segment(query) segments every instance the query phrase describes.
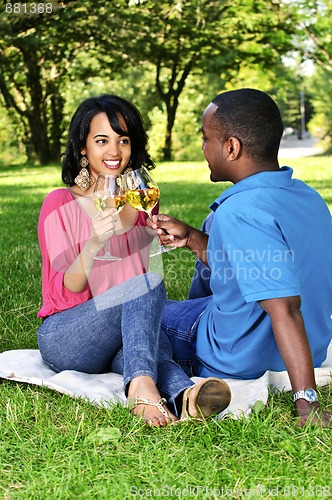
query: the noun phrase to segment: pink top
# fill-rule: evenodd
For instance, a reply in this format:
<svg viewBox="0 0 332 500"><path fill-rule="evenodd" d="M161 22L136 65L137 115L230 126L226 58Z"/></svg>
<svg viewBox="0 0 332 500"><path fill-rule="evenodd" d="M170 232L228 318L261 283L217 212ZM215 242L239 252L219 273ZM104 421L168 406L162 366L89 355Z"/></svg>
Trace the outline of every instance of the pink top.
<svg viewBox="0 0 332 500"><path fill-rule="evenodd" d="M41 210L38 225L38 235L42 258L42 305L37 317L45 317L80 304L102 293L108 289L136 275L146 272L149 260L149 249L152 239L146 230L146 219L147 215L143 212L138 212L134 226L121 235L113 235L110 239L110 250L113 256L121 256L123 260L113 261L95 261L86 288L82 292L74 293L65 288L63 284L63 279L66 269L72 264L79 254L90 236L92 227L91 220L67 188L60 188L50 193L44 200ZM100 255L104 253L105 249L101 249Z"/></svg>

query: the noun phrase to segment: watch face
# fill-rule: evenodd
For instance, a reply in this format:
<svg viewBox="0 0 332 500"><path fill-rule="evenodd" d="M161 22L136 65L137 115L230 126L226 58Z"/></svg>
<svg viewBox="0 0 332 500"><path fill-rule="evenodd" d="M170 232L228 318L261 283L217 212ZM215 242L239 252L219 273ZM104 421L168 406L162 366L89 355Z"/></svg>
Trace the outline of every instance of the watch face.
<svg viewBox="0 0 332 500"><path fill-rule="evenodd" d="M305 389L305 400L306 398L309 402L313 402L317 401L317 395L315 390L311 389L307 389L306 391Z"/></svg>

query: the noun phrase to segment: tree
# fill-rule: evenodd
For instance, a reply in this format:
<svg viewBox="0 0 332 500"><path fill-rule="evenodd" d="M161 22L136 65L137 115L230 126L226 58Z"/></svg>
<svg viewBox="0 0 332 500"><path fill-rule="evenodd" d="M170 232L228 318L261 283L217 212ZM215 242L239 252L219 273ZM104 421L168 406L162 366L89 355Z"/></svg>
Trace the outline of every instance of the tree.
<svg viewBox="0 0 332 500"><path fill-rule="evenodd" d="M78 64L79 58L85 50L95 50L92 26L88 23L82 31L82 19L91 15L91 0L61 2L58 8L56 2L36 4L10 3L5 0L6 10L2 12L0 19L0 63L2 70L0 77L0 90L3 104L16 122L20 119L20 126L16 128L25 145L29 159L37 158L43 164L58 159L60 154L60 145L64 124L64 90L67 82L72 78L84 78L99 71L98 67L90 61L88 67ZM37 6L39 13L24 14L23 5ZM94 4L100 7L99 15L105 14L105 9L98 0Z"/></svg>
<svg viewBox="0 0 332 500"><path fill-rule="evenodd" d="M114 0L107 4L99 0L68 0L60 3L61 7L35 15L16 16L2 13L0 19L0 63L3 69L0 78L0 90L4 105L22 123L24 140L29 155L35 154L42 164L58 158L64 125L65 88L67 82L75 79L84 80L94 75L108 75L111 69L115 75L120 75L120 69L141 66L142 73L152 65L155 75L155 89L151 89L151 96L156 92L167 113L167 121L163 156L165 160L172 158L172 133L180 98L190 74L200 76L208 72L217 73L222 81L226 81L237 72L243 60L249 65L254 62L264 67L271 67L291 46L291 37L295 28L296 13L291 3L274 0L270 3L262 0L169 0L162 2L158 0Z"/></svg>
<svg viewBox="0 0 332 500"><path fill-rule="evenodd" d="M308 127L319 137L324 140L328 150L331 150L332 140L332 108L330 95L330 91L332 80L332 45L331 41L332 25L332 0L303 0L299 2L299 8L303 11L302 34L302 52L305 58L313 60L318 67L313 76L308 83L309 92L311 92L315 115Z"/></svg>
<svg viewBox="0 0 332 500"><path fill-rule="evenodd" d="M302 47L305 57L313 60L325 70L332 72L332 45L331 41L332 25L332 0L299 0L299 7L303 13L301 27L303 32L302 37L304 40Z"/></svg>
<svg viewBox="0 0 332 500"><path fill-rule="evenodd" d="M132 43L126 46L126 53L133 61L150 62L155 66L155 83L157 91L166 108L167 120L164 154L164 160L170 160L172 148L172 132L180 97L190 73L217 72L225 81L238 70L243 59L269 67L280 60L282 54L291 49L291 36L295 30L296 13L292 6L279 1L267 2L259 0L177 0L162 2L155 0L132 0L123 14L122 32L130 35Z"/></svg>
<svg viewBox="0 0 332 500"><path fill-rule="evenodd" d="M312 102L314 109L314 115L309 124L309 129L312 133L314 135L322 140L327 152L332 152L332 109L331 96L332 72L327 70L319 66L315 72L307 82L308 92L310 92L312 97Z"/></svg>

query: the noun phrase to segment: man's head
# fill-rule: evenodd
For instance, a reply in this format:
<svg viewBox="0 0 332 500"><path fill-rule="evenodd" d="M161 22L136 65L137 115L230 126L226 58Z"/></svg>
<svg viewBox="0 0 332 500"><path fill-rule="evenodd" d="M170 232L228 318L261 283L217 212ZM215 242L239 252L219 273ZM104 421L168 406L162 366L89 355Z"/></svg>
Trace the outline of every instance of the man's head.
<svg viewBox="0 0 332 500"><path fill-rule="evenodd" d="M246 166L257 171L278 167L277 157L283 130L283 125L280 113L276 104L266 93L253 89L244 88L237 90L225 92L215 97L205 111L203 117L203 149L211 170L211 180L230 180L234 182L232 177L234 165L229 165L228 162L245 160L242 166ZM220 168L227 171L221 173L217 163L220 159ZM237 171L242 177L246 176L244 171L241 175L237 167Z"/></svg>

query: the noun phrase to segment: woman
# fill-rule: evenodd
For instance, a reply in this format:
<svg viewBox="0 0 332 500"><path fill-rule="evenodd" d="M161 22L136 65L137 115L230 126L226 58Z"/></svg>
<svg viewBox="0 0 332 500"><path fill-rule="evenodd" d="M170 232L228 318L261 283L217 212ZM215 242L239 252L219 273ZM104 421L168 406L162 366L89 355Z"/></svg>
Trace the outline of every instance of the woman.
<svg viewBox="0 0 332 500"><path fill-rule="evenodd" d="M150 425L161 426L185 417L205 417L220 412L229 405L230 393L228 386L220 380L211 378L195 385L172 359L172 349L166 336L160 332L161 317L166 297L164 284L160 276L147 271L148 253L151 237L146 227L146 214L135 210L127 203L119 215L109 210L99 213L92 203L92 194L98 174L102 173L117 176L129 168L155 167L147 151L147 138L139 112L132 104L114 95L103 95L85 100L78 108L71 121L62 168L62 178L67 187L55 190L46 197L42 206L38 226L38 234L42 257L42 288L43 304L38 314L43 320L38 332L39 349L44 362L55 371L71 369L88 373L115 372L123 374L126 395L131 403L132 411ZM93 259L103 251L107 239L110 239L111 253L122 259L114 261L102 261Z"/></svg>

